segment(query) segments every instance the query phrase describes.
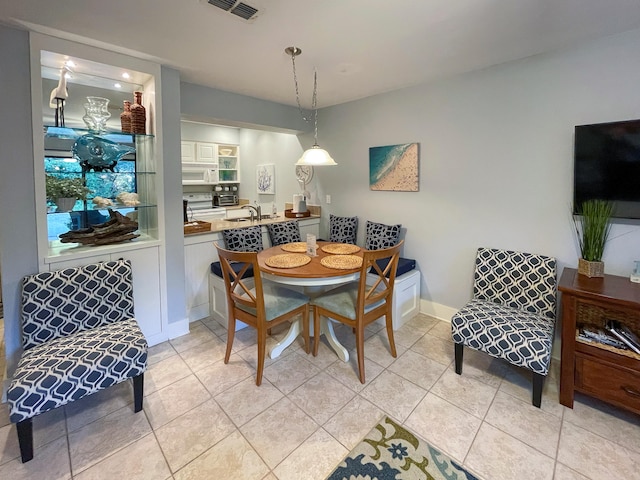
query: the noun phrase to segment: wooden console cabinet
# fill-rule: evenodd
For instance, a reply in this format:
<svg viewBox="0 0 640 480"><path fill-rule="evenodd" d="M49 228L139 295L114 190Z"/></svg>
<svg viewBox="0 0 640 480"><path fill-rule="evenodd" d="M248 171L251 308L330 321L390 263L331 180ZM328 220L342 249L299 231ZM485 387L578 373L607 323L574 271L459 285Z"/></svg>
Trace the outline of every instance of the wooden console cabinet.
<svg viewBox="0 0 640 480"><path fill-rule="evenodd" d="M576 338L577 326L582 324L602 328L609 318L625 323L635 334L640 334L640 284L633 283L626 277L607 275L603 278L590 278L578 274L576 269L564 268L558 288L562 295L562 348L560 398L560 404L573 408L574 391L581 392L634 412L640 414L640 356L629 350L622 350L598 344L582 342Z"/></svg>

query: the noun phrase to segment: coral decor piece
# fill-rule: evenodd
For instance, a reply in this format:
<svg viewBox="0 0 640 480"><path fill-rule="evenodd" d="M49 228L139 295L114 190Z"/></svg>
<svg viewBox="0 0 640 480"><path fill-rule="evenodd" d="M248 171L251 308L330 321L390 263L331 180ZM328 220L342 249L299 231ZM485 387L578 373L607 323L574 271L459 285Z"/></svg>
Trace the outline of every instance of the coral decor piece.
<svg viewBox="0 0 640 480"><path fill-rule="evenodd" d="M135 206L141 204L138 198L138 194L134 192L131 193L127 192L121 192L116 196L116 200L122 204L126 206Z"/></svg>

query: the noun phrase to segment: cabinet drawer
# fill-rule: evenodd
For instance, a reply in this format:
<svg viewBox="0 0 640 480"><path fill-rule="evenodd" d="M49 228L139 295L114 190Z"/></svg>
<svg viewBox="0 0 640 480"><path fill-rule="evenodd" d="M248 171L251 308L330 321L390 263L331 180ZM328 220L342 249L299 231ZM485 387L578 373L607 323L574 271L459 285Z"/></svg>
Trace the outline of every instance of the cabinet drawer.
<svg viewBox="0 0 640 480"><path fill-rule="evenodd" d="M616 366L598 362L582 357L576 357L576 387L583 392L592 394L603 400L609 401L618 405L627 407L640 413L640 373L618 368Z"/></svg>

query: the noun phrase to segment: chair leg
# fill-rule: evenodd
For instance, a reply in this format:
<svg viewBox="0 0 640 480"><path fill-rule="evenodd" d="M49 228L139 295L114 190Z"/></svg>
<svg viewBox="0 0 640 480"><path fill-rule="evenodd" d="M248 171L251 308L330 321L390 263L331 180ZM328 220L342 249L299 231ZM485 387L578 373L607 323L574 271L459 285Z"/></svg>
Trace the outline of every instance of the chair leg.
<svg viewBox="0 0 640 480"><path fill-rule="evenodd" d="M30 461L33 457L33 431L32 418L29 418L17 423L16 425L21 456L22 463Z"/></svg>
<svg viewBox="0 0 640 480"><path fill-rule="evenodd" d="M365 376L364 353L364 325L360 322L356 327L356 338L357 356L359 373L359 377L362 384L366 383L365 382Z"/></svg>
<svg viewBox="0 0 640 480"><path fill-rule="evenodd" d="M228 320L227 339L226 351L224 361L225 364L228 364L232 349L234 339L235 331L235 319L230 315Z"/></svg>
<svg viewBox="0 0 640 480"><path fill-rule="evenodd" d="M461 343L455 343L455 372L459 375L461 375L462 371L463 355L463 351L464 345Z"/></svg>
<svg viewBox="0 0 640 480"><path fill-rule="evenodd" d="M543 387L545 376L536 372L532 372L533 376L532 380L533 386L533 393L532 404L536 407L540 408L541 404L541 400Z"/></svg>
<svg viewBox="0 0 640 480"><path fill-rule="evenodd" d="M394 337L392 319L392 315L390 311L385 315L386 325L386 329L390 345L391 353L394 358L396 358L397 354Z"/></svg>
<svg viewBox="0 0 640 480"><path fill-rule="evenodd" d="M134 412L138 412L142 410L143 406L144 379L144 373L142 373L137 376L133 377L134 397Z"/></svg>
<svg viewBox="0 0 640 480"><path fill-rule="evenodd" d="M318 308L314 305L314 339L313 356L317 356L320 340L321 335L320 328L320 314Z"/></svg>
<svg viewBox="0 0 640 480"><path fill-rule="evenodd" d="M310 345L309 322L309 306L307 305L304 310L302 315L303 329L303 335L306 355L310 353Z"/></svg>
<svg viewBox="0 0 640 480"><path fill-rule="evenodd" d="M256 385L259 386L261 385L265 361L266 345L266 330L265 326L259 326L257 330L258 342L257 372L256 375Z"/></svg>

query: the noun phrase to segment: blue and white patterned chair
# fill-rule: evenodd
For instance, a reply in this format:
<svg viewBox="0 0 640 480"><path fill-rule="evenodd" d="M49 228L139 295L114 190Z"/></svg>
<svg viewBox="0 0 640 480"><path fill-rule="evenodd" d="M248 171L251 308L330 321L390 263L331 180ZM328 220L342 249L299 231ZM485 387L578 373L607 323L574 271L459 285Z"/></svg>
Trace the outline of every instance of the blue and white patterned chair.
<svg viewBox="0 0 640 480"><path fill-rule="evenodd" d="M22 284L22 309L23 351L7 393L11 422L16 423L22 462L33 459L32 417L38 415L133 377L134 407L136 413L142 409L143 397L143 375L147 365L147 343L134 317L132 274L130 261L120 260L26 276Z"/></svg>
<svg viewBox="0 0 640 480"><path fill-rule="evenodd" d="M461 375L464 345L486 353L494 357L506 360L512 364L529 369L533 374L533 405L540 407L544 379L548 373L556 318L556 260L552 257L512 251L484 248L479 248L476 255L473 295L473 299L451 318L452 338L455 344L455 370Z"/></svg>
<svg viewBox="0 0 640 480"><path fill-rule="evenodd" d="M302 241L298 222L294 219L289 221L279 222L267 225L267 229L270 239L272 247L273 246L281 245L289 243Z"/></svg>

